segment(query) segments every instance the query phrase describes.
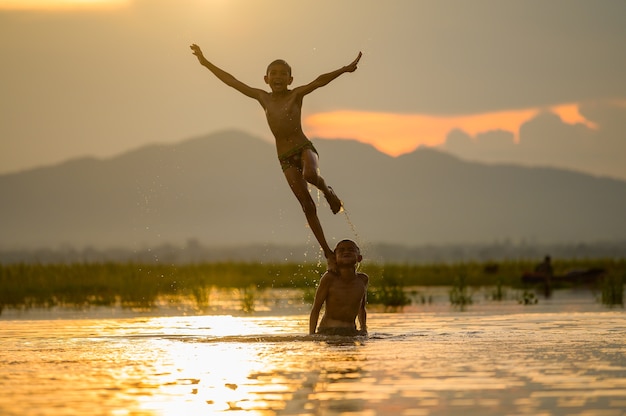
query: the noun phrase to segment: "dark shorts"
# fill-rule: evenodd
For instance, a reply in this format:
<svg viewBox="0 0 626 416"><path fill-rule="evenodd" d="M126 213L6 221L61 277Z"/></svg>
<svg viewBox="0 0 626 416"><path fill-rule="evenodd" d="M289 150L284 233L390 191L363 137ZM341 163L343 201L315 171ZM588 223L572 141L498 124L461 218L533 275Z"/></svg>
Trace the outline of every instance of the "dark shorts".
<svg viewBox="0 0 626 416"><path fill-rule="evenodd" d="M350 336L366 335L366 331L359 331L355 328L349 327L321 327L317 329L317 334L324 335Z"/></svg>
<svg viewBox="0 0 626 416"><path fill-rule="evenodd" d="M307 141L298 146L295 147L289 151L284 153L278 157L283 171L291 167L294 167L301 171L302 171L302 154L304 150L310 149L317 154L318 153L313 144L313 143L307 140Z"/></svg>

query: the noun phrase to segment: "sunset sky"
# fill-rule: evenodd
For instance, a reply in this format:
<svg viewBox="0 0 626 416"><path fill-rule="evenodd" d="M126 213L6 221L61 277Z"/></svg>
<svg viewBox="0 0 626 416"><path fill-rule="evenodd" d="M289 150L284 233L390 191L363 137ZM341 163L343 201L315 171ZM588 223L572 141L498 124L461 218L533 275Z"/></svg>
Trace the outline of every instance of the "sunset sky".
<svg viewBox="0 0 626 416"><path fill-rule="evenodd" d="M357 72L343 76L305 98L303 124L311 138L348 138L365 142L393 156L410 152L422 145L437 147L470 160L557 166L626 180L626 1L539 0L509 1L412 0L387 2L366 0L329 1L151 0L0 0L0 108L0 175L82 156L109 157L149 143L172 143L219 130L237 128L272 141L260 105L218 82L191 54L188 44L199 43L208 59L251 86L262 87L265 68L273 59L282 58L292 64L295 87L351 62L360 50L364 54Z"/></svg>

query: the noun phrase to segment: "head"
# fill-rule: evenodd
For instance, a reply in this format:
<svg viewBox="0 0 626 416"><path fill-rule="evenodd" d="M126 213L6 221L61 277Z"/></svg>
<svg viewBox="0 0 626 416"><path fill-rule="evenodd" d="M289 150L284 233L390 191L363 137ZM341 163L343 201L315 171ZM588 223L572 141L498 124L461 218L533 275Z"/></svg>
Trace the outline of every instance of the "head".
<svg viewBox="0 0 626 416"><path fill-rule="evenodd" d="M285 60L278 59L268 65L264 79L267 84L269 85L273 92L280 92L286 90L288 86L292 83L293 79L291 75L291 68Z"/></svg>
<svg viewBox="0 0 626 416"><path fill-rule="evenodd" d="M337 243L334 250L336 259L338 265L355 265L362 261L362 256L360 252L360 249L357 244L353 241L348 239L345 239Z"/></svg>
<svg viewBox="0 0 626 416"><path fill-rule="evenodd" d="M290 66L285 60L281 59L276 59L268 65L266 72L266 76L270 74L270 71L273 66L283 67L287 69L289 76L291 76L291 68Z"/></svg>

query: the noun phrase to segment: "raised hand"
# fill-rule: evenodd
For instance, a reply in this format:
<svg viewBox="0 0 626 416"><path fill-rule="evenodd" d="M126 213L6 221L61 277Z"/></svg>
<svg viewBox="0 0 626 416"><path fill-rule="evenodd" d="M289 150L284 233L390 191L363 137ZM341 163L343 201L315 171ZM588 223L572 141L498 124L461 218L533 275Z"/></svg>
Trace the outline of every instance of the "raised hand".
<svg viewBox="0 0 626 416"><path fill-rule="evenodd" d="M190 47L193 52L193 56L194 55L200 59L204 58L203 54L200 48L197 44L192 44Z"/></svg>
<svg viewBox="0 0 626 416"><path fill-rule="evenodd" d="M357 68L358 63L360 60L362 56L362 52L359 52L359 53L355 60L347 66L345 68L346 72L354 72Z"/></svg>

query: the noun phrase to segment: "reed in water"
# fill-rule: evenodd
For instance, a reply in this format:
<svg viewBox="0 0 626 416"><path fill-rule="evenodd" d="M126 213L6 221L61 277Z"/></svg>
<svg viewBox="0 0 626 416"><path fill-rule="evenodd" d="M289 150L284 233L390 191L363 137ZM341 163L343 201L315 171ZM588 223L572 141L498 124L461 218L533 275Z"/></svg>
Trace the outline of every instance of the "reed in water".
<svg viewBox="0 0 626 416"><path fill-rule="evenodd" d="M138 307L151 308L160 297L188 297L204 304L208 303L208 292L213 288L255 288L260 291L272 288L301 289L305 292L314 290L325 267L314 263L272 263L218 262L197 264L82 263L62 264L0 264L0 312L4 309L50 308L56 306L72 306L81 307L119 305L123 307ZM408 301L402 290L417 286L458 286L458 276L463 275L463 285L469 287L504 287L530 289L521 282L521 276L535 266L533 261L504 261L499 263L473 262L450 264L421 264L365 263L361 269L371 276L369 302L400 307ZM606 272L605 279L595 284L579 283L600 293L605 304L623 304L622 290L626 273L626 259L597 259L593 260L554 260L554 272L557 276L567 271L602 267Z"/></svg>

